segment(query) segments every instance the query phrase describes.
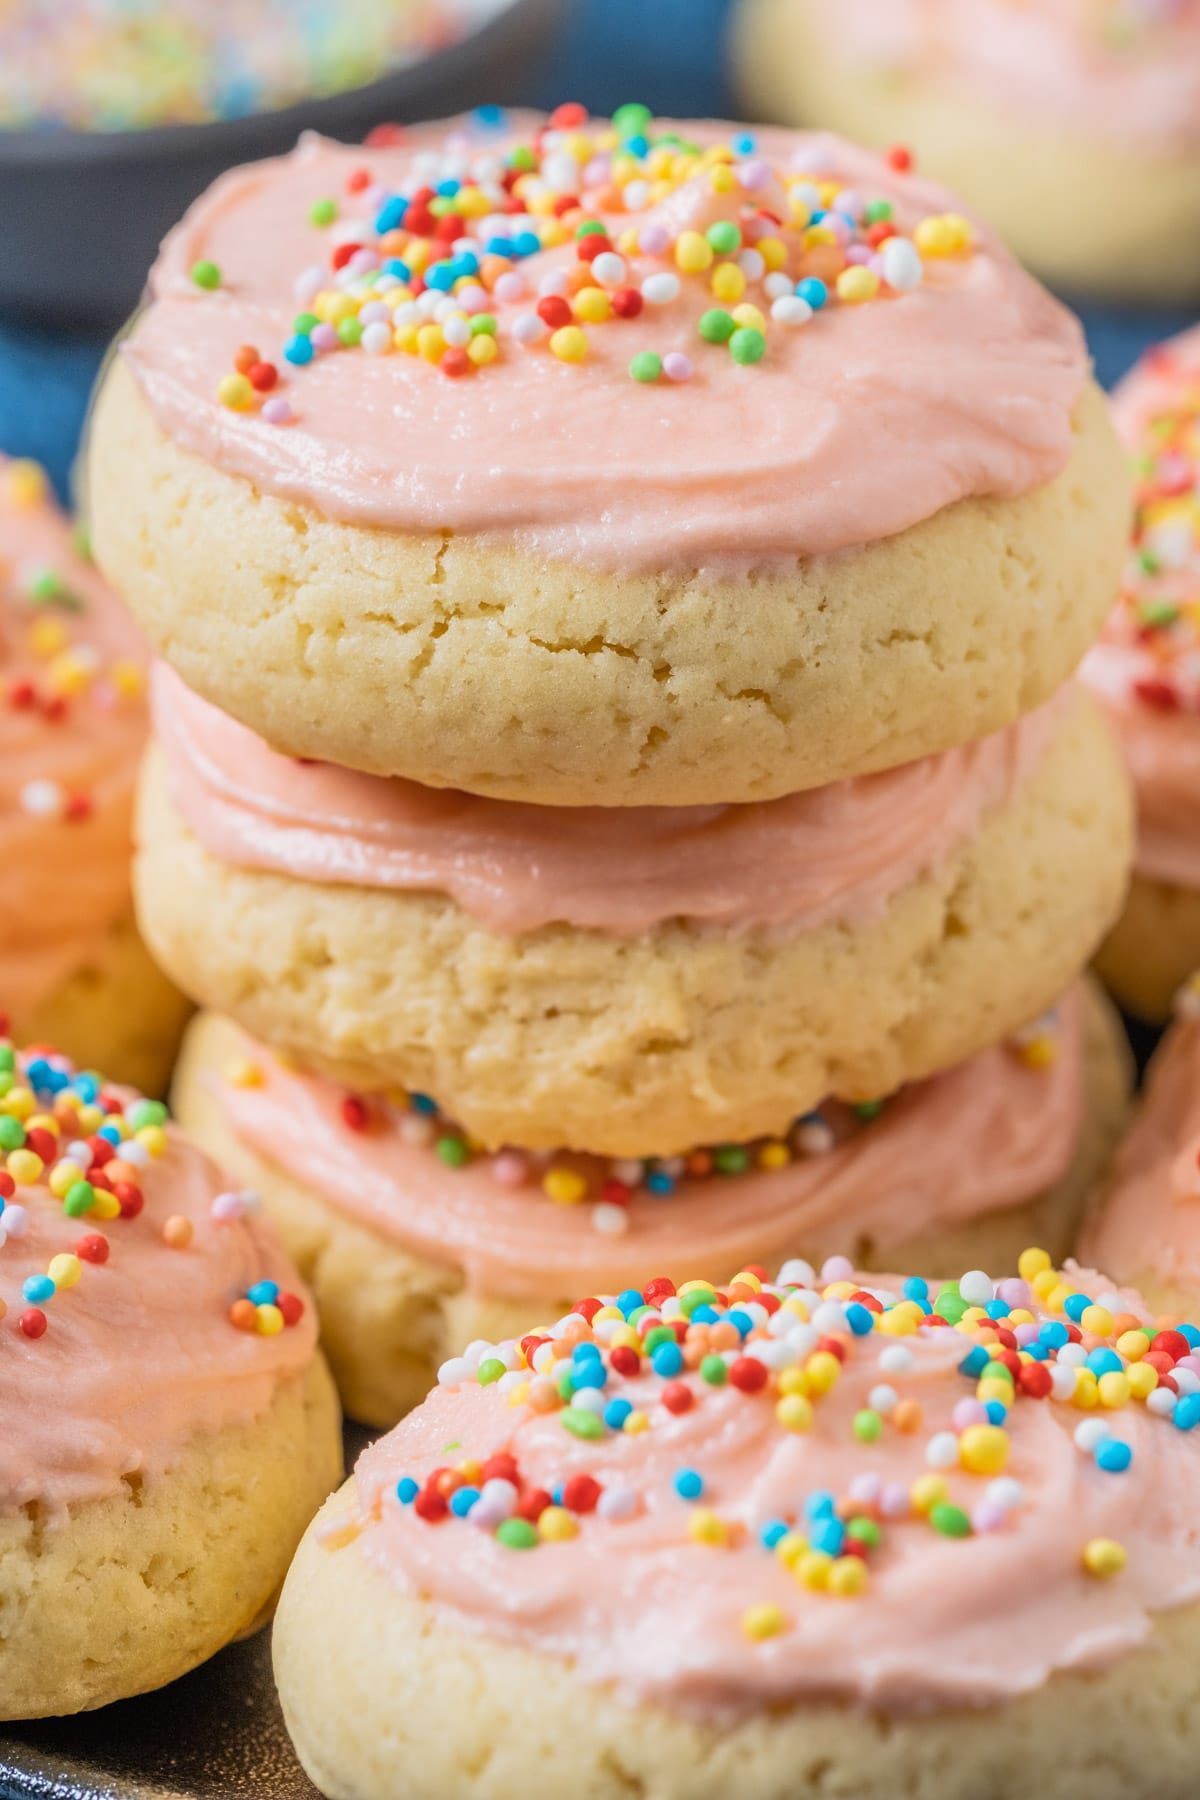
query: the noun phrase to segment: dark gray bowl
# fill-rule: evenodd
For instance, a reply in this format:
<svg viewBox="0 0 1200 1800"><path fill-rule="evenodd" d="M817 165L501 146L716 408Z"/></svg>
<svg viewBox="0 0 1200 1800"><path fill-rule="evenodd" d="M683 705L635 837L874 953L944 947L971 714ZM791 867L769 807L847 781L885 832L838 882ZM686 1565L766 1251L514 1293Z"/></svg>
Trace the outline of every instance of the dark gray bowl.
<svg viewBox="0 0 1200 1800"><path fill-rule="evenodd" d="M163 235L196 196L229 166L288 151L306 128L349 141L359 140L376 124L449 115L484 102L512 103L527 92L532 69L560 20L565 0L514 0L492 20L448 49L361 89L242 119L123 132L0 131L0 308L49 322L115 328L136 304Z"/></svg>

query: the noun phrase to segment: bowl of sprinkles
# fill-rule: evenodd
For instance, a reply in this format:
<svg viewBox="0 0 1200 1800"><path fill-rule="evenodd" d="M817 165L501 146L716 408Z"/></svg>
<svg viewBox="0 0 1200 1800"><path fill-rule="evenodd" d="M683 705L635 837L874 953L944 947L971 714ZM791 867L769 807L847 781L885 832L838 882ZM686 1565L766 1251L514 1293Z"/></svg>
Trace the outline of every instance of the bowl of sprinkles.
<svg viewBox="0 0 1200 1800"><path fill-rule="evenodd" d="M0 269L0 304L42 323L86 324L112 330L136 305L160 240L191 200L232 164L285 152L307 128L354 141L379 128L394 138L399 122L462 110L485 84L490 92L517 92L558 21L562 0L354 0L350 7L262 0L247 9L239 0L176 0L156 7L17 1L0 22L0 222L9 250ZM63 282L62 245L66 240L86 280Z"/></svg>

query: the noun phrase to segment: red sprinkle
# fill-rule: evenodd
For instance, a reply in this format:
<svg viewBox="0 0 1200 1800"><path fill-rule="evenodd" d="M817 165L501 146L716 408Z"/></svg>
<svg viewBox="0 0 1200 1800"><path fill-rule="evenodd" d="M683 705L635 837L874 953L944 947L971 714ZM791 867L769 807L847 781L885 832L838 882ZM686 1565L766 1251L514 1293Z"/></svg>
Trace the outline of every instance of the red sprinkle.
<svg viewBox="0 0 1200 1800"><path fill-rule="evenodd" d="M910 172L913 166L913 155L908 147L901 145L895 145L890 147L885 151L884 158L886 165L897 172L904 173Z"/></svg>
<svg viewBox="0 0 1200 1800"><path fill-rule="evenodd" d="M569 325L573 317L571 307L561 295L546 295L539 300L536 309L537 314L552 331Z"/></svg>
<svg viewBox="0 0 1200 1800"><path fill-rule="evenodd" d="M565 102L556 107L549 116L549 126L553 129L574 129L587 123L588 117L587 109L579 102Z"/></svg>
<svg viewBox="0 0 1200 1800"><path fill-rule="evenodd" d="M1037 1362L1023 1364L1017 1377L1017 1385L1023 1394L1035 1399L1045 1399L1052 1389L1052 1372L1046 1364Z"/></svg>
<svg viewBox="0 0 1200 1800"><path fill-rule="evenodd" d="M766 1386L768 1378L768 1371L764 1363L755 1358L743 1356L736 1358L729 1367L729 1381L743 1393L756 1393Z"/></svg>
<svg viewBox="0 0 1200 1800"><path fill-rule="evenodd" d="M458 347L450 347L443 352L439 361L439 366L445 375L455 378L468 374L473 366L465 349Z"/></svg>
<svg viewBox="0 0 1200 1800"><path fill-rule="evenodd" d="M552 1502L552 1495L543 1488L527 1489L518 1502L516 1515L535 1525L541 1515Z"/></svg>
<svg viewBox="0 0 1200 1800"><path fill-rule="evenodd" d="M611 241L607 236L596 233L590 233L577 241L577 256L580 261L590 263L601 254L610 251L612 247Z"/></svg>
<svg viewBox="0 0 1200 1800"><path fill-rule="evenodd" d="M641 1359L636 1350L628 1345L613 1347L609 1354L610 1366L615 1372L626 1378L637 1376L641 1363Z"/></svg>
<svg viewBox="0 0 1200 1800"><path fill-rule="evenodd" d="M662 1402L669 1412L675 1415L681 1415L691 1410L693 1403L693 1395L686 1382L679 1380L669 1380L664 1385L661 1395Z"/></svg>
<svg viewBox="0 0 1200 1800"><path fill-rule="evenodd" d="M102 1264L107 1261L110 1250L109 1241L100 1233L89 1233L80 1238L76 1243L75 1252L82 1260L95 1264Z"/></svg>
<svg viewBox="0 0 1200 1800"><path fill-rule="evenodd" d="M47 1321L46 1316L42 1310L36 1307L30 1307L21 1314L18 1321L20 1329L28 1338L36 1340L43 1336L47 1328Z"/></svg>
<svg viewBox="0 0 1200 1800"><path fill-rule="evenodd" d="M138 1186L128 1182L118 1182L113 1185L113 1192L119 1203L122 1218L135 1219L142 1211L145 1203L143 1194Z"/></svg>
<svg viewBox="0 0 1200 1800"><path fill-rule="evenodd" d="M419 1491L413 1503L414 1510L421 1519L428 1523L439 1523L447 1517L449 1510L448 1500L437 1488L426 1487Z"/></svg>
<svg viewBox="0 0 1200 1800"><path fill-rule="evenodd" d="M283 1291L277 1297L276 1304L283 1317L285 1326L291 1327L298 1323L304 1312L304 1302L301 1297L289 1291Z"/></svg>
<svg viewBox="0 0 1200 1800"><path fill-rule="evenodd" d="M349 1130L358 1133L366 1132L370 1123L370 1113L366 1102L358 1095L348 1094L343 1098L340 1109L343 1122Z"/></svg>
<svg viewBox="0 0 1200 1800"><path fill-rule="evenodd" d="M570 1511L580 1514L587 1514L595 1509L602 1491L601 1484L588 1474L578 1474L569 1478L563 1487L563 1503Z"/></svg>
<svg viewBox="0 0 1200 1800"><path fill-rule="evenodd" d="M350 242L337 245L332 253L331 260L332 267L336 271L341 270L363 246L357 243Z"/></svg>
<svg viewBox="0 0 1200 1800"><path fill-rule="evenodd" d="M249 381L256 391L267 392L274 388L278 379L278 371L274 363L258 361L246 371Z"/></svg>
<svg viewBox="0 0 1200 1800"><path fill-rule="evenodd" d="M1190 1346L1186 1337L1176 1330L1169 1329L1158 1332L1153 1338L1150 1347L1151 1353L1160 1353L1170 1357L1173 1363L1190 1352Z"/></svg>
<svg viewBox="0 0 1200 1800"><path fill-rule="evenodd" d="M519 1486L520 1482L519 1468L515 1458L508 1452L497 1452L486 1459L482 1466L482 1480L502 1479Z"/></svg>

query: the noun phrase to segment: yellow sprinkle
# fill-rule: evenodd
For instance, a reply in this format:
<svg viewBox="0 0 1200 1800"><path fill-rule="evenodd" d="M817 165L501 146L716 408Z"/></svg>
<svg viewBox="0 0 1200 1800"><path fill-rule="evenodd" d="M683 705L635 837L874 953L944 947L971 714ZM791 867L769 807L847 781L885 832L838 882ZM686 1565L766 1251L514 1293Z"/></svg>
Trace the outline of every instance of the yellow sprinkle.
<svg viewBox="0 0 1200 1800"><path fill-rule="evenodd" d="M1079 1321L1082 1330L1103 1337L1110 1336L1113 1326L1113 1318L1111 1312L1103 1306L1094 1303L1084 1309Z"/></svg>
<svg viewBox="0 0 1200 1800"><path fill-rule="evenodd" d="M64 1159L55 1165L50 1174L48 1184L51 1192L58 1198L64 1198L69 1188L77 1182L84 1179L84 1172L78 1164L71 1160Z"/></svg>
<svg viewBox="0 0 1200 1800"><path fill-rule="evenodd" d="M1143 1361L1131 1365L1126 1372L1126 1378L1132 1399L1143 1400L1158 1386L1158 1373L1150 1364Z"/></svg>
<svg viewBox="0 0 1200 1800"><path fill-rule="evenodd" d="M809 1390L809 1380L805 1369L793 1366L786 1369L779 1375L779 1390L781 1395L788 1396L806 1395Z"/></svg>
<svg viewBox="0 0 1200 1800"><path fill-rule="evenodd" d="M714 261L714 251L703 235L693 230L686 230L680 234L676 242L674 257L677 267L685 273L700 273L708 269Z"/></svg>
<svg viewBox="0 0 1200 1800"><path fill-rule="evenodd" d="M816 1395L824 1394L832 1389L840 1377L841 1367L837 1358L829 1351L815 1351L808 1359L804 1366L808 1381L810 1392Z"/></svg>
<svg viewBox="0 0 1200 1800"><path fill-rule="evenodd" d="M7 1113L25 1121L36 1109L36 1101L32 1092L27 1087L14 1087L5 1098L2 1110Z"/></svg>
<svg viewBox="0 0 1200 1800"><path fill-rule="evenodd" d="M1061 1286L1058 1273L1051 1268L1046 1268L1035 1275L1030 1283L1036 1297L1044 1303L1050 1294Z"/></svg>
<svg viewBox="0 0 1200 1800"><path fill-rule="evenodd" d="M577 1171L566 1167L557 1167L547 1171L542 1180L543 1190L550 1199L561 1205L574 1205L583 1200L588 1190L587 1178Z"/></svg>
<svg viewBox="0 0 1200 1800"><path fill-rule="evenodd" d="M797 1559L792 1569L793 1576L801 1585L815 1591L827 1589L833 1559L825 1552L808 1550Z"/></svg>
<svg viewBox="0 0 1200 1800"><path fill-rule="evenodd" d="M36 461L22 457L10 463L4 474L4 489L10 503L20 508L30 508L42 502L49 492L49 482L44 470Z"/></svg>
<svg viewBox="0 0 1200 1800"><path fill-rule="evenodd" d="M1116 1341L1116 1348L1120 1355L1128 1361L1134 1363L1138 1362L1148 1353L1151 1341L1150 1335L1141 1329L1132 1329L1122 1333Z"/></svg>
<svg viewBox="0 0 1200 1800"><path fill-rule="evenodd" d="M830 1571L827 1584L829 1592L840 1597L852 1597L865 1591L868 1581L868 1571L863 1559L854 1555L845 1555L836 1558Z"/></svg>
<svg viewBox="0 0 1200 1800"><path fill-rule="evenodd" d="M278 1334L283 1329L284 1321L283 1314L275 1304L264 1303L256 1306L256 1333L269 1336Z"/></svg>
<svg viewBox="0 0 1200 1800"><path fill-rule="evenodd" d="M42 618L35 621L27 634L30 652L41 660L48 660L58 654L69 643L69 635L63 622L56 618Z"/></svg>
<svg viewBox="0 0 1200 1800"><path fill-rule="evenodd" d="M539 1537L545 1542L564 1542L578 1535L578 1524L570 1511L562 1507L552 1505L545 1508L538 1518L537 1527Z"/></svg>
<svg viewBox="0 0 1200 1800"><path fill-rule="evenodd" d="M757 1159L759 1167L769 1171L776 1170L789 1166L792 1159L791 1152L787 1144L778 1140L770 1140L761 1146Z"/></svg>
<svg viewBox="0 0 1200 1800"><path fill-rule="evenodd" d="M737 185L737 179L733 169L725 165L719 165L712 168L709 174L709 181L712 192L719 194L725 194L734 191Z"/></svg>
<svg viewBox="0 0 1200 1800"><path fill-rule="evenodd" d="M745 1286L750 1288L757 1292L761 1292L762 1282L754 1273L748 1270L741 1270L734 1276L732 1285ZM708 1285L701 1282L699 1285Z"/></svg>
<svg viewBox="0 0 1200 1800"><path fill-rule="evenodd" d="M767 272L777 272L785 268L788 258L787 247L781 239L773 236L768 236L758 240L754 246L763 258Z"/></svg>
<svg viewBox="0 0 1200 1800"><path fill-rule="evenodd" d="M418 354L431 363L438 363L446 348L446 342L440 326L431 322L418 328L416 342Z"/></svg>
<svg viewBox="0 0 1200 1800"><path fill-rule="evenodd" d="M47 1131L56 1137L61 1136L59 1121L52 1115L43 1112L32 1115L27 1122L27 1130L42 1129Z"/></svg>
<svg viewBox="0 0 1200 1800"><path fill-rule="evenodd" d="M136 1133L136 1140L154 1157L162 1155L167 1148L168 1140L166 1132L161 1125L147 1125Z"/></svg>
<svg viewBox="0 0 1200 1800"><path fill-rule="evenodd" d="M1127 1557L1123 1546L1115 1540L1095 1537L1084 1546L1082 1561L1087 1572L1096 1578L1107 1579L1119 1574L1126 1566Z"/></svg>
<svg viewBox="0 0 1200 1800"><path fill-rule="evenodd" d="M573 311L576 318L584 323L598 324L609 320L613 314L612 302L607 292L599 286L588 286L579 290L573 301Z"/></svg>
<svg viewBox="0 0 1200 1800"><path fill-rule="evenodd" d="M29 1185L37 1181L43 1172L44 1165L42 1159L33 1151L24 1148L14 1150L7 1156L6 1167L7 1171L18 1185Z"/></svg>
<svg viewBox="0 0 1200 1800"><path fill-rule="evenodd" d="M1127 1404L1131 1396L1130 1382L1126 1374L1120 1371L1110 1371L1101 1375L1097 1384L1100 1403L1107 1408L1120 1408Z"/></svg>
<svg viewBox="0 0 1200 1800"><path fill-rule="evenodd" d="M872 269L861 265L854 265L842 271L837 278L836 287L839 298L845 303L856 304L870 301L878 295L881 279Z"/></svg>
<svg viewBox="0 0 1200 1800"><path fill-rule="evenodd" d="M1051 1034L1039 1034L1016 1046L1018 1060L1027 1067L1035 1070L1048 1068L1056 1062L1058 1055L1058 1045L1056 1040Z"/></svg>
<svg viewBox="0 0 1200 1800"><path fill-rule="evenodd" d="M122 699L136 699L141 697L145 689L145 675L141 667L127 660L114 662L108 672L110 684Z"/></svg>
<svg viewBox="0 0 1200 1800"><path fill-rule="evenodd" d="M525 1404L530 1396L530 1383L525 1380L514 1385L507 1393L507 1404L512 1407L518 1407Z"/></svg>
<svg viewBox="0 0 1200 1800"><path fill-rule="evenodd" d="M991 1476L1000 1474L1008 1463L1010 1444L1008 1433L999 1426L981 1424L968 1427L959 1438L960 1459L963 1467L972 1473Z"/></svg>
<svg viewBox="0 0 1200 1800"><path fill-rule="evenodd" d="M728 1540L728 1531L724 1521L716 1514L710 1510L701 1508L693 1511L690 1516L688 1526L689 1537L696 1542L714 1546L724 1546Z"/></svg>
<svg viewBox="0 0 1200 1800"><path fill-rule="evenodd" d="M744 302L732 309L732 317L739 326L765 332L767 328L766 318L759 308L748 302Z"/></svg>
<svg viewBox="0 0 1200 1800"><path fill-rule="evenodd" d="M798 1560L808 1549L808 1541L803 1535L795 1532L789 1532L776 1543L775 1555L788 1569L793 1568Z"/></svg>
<svg viewBox="0 0 1200 1800"><path fill-rule="evenodd" d="M1051 1269L1052 1265L1050 1255L1044 1250L1037 1247L1029 1247L1022 1252L1018 1260L1018 1272L1021 1278L1031 1283L1035 1277Z"/></svg>
<svg viewBox="0 0 1200 1800"><path fill-rule="evenodd" d="M720 301L731 304L741 300L747 286L745 274L735 262L724 262L717 265L713 271L710 284L713 295Z"/></svg>
<svg viewBox="0 0 1200 1800"><path fill-rule="evenodd" d="M96 1189L93 1206L89 1210L89 1216L93 1219L99 1221L108 1221L120 1215L120 1204L115 1195L101 1189Z"/></svg>
<svg viewBox="0 0 1200 1800"><path fill-rule="evenodd" d="M779 1634L785 1629L786 1621L782 1611L776 1604L764 1603L747 1608L742 1616L742 1628L745 1635L753 1641L761 1641Z"/></svg>
<svg viewBox="0 0 1200 1800"><path fill-rule="evenodd" d="M1071 1296L1074 1290L1070 1284L1065 1283L1059 1280L1046 1296L1046 1304L1048 1309L1053 1312L1064 1312L1066 1302Z"/></svg>
<svg viewBox="0 0 1200 1800"><path fill-rule="evenodd" d="M809 1400L801 1393L791 1393L782 1397L776 1404L776 1416L779 1423L784 1429L798 1433L807 1432L811 1427L813 1420L813 1409Z"/></svg>
<svg viewBox="0 0 1200 1800"><path fill-rule="evenodd" d="M553 355L560 360L570 363L580 362L587 356L588 342L585 332L578 326L564 326L553 332L549 340L549 347Z"/></svg>
<svg viewBox="0 0 1200 1800"><path fill-rule="evenodd" d="M626 1416L623 1427L624 1432L630 1435L637 1435L649 1429L649 1417L645 1412L639 1409L635 1409Z"/></svg>
<svg viewBox="0 0 1200 1800"><path fill-rule="evenodd" d="M1012 1383L1001 1377L991 1377L978 1381L975 1396L981 1403L986 1404L990 1401L998 1401L1007 1407L1012 1405L1014 1391Z"/></svg>
<svg viewBox="0 0 1200 1800"><path fill-rule="evenodd" d="M934 1506L946 1500L949 1492L945 1478L938 1473L930 1472L917 1478L910 1490L910 1502L914 1511L921 1515L927 1515Z"/></svg>
<svg viewBox="0 0 1200 1800"><path fill-rule="evenodd" d="M48 1266L47 1273L58 1289L68 1289L76 1285L82 1275L82 1264L78 1256L71 1253L61 1253L52 1257Z"/></svg>
<svg viewBox="0 0 1200 1800"><path fill-rule="evenodd" d="M1085 1367L1078 1367L1076 1371L1076 1381L1072 1399L1074 1405L1082 1410L1093 1410L1099 1405L1100 1397L1097 1379L1093 1371Z"/></svg>
<svg viewBox="0 0 1200 1800"><path fill-rule="evenodd" d="M217 386L217 397L220 403L231 411L246 411L254 406L256 395L255 390L247 377L239 373L232 373L222 377Z"/></svg>
<svg viewBox="0 0 1200 1800"><path fill-rule="evenodd" d="M467 347L468 358L475 366L484 366L496 360L499 354L499 347L495 338L483 332L472 338Z"/></svg>

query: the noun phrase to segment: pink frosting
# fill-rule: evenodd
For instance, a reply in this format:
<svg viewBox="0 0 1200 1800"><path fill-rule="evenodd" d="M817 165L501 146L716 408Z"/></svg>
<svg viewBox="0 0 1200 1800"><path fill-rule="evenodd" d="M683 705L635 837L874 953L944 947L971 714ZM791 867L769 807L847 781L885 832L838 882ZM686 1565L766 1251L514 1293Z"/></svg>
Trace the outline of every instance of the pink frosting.
<svg viewBox="0 0 1200 1800"><path fill-rule="evenodd" d="M539 1292L562 1296L628 1286L649 1268L682 1279L698 1260L727 1278L752 1259L772 1262L792 1246L831 1242L849 1231L872 1240L880 1254L931 1229L948 1229L997 1209L1026 1202L1058 1181L1069 1168L1082 1126L1084 1102L1081 1008L1073 993L1060 1012L1057 1057L1048 1069L1029 1068L1009 1047L997 1047L895 1096L875 1122L853 1128L845 1109L826 1109L836 1146L803 1155L780 1170L681 1180L669 1199L637 1192L623 1209L624 1231L613 1236L613 1207L554 1204L534 1184L543 1163L564 1164L587 1176L592 1196L601 1194L608 1166L589 1156L554 1156L530 1165L521 1186L503 1180L512 1157L483 1158L464 1168L446 1169L432 1148L405 1138L405 1115L378 1105L365 1132L349 1129L342 1112L343 1089L284 1067L260 1048L249 1051L262 1079L252 1087L213 1077L228 1125L250 1148L323 1196L337 1211L413 1255L461 1268L470 1289L515 1299Z"/></svg>
<svg viewBox="0 0 1200 1800"><path fill-rule="evenodd" d="M297 1323L273 1336L247 1334L229 1322L229 1308L253 1283L266 1278L303 1297L305 1292L266 1220L251 1213L221 1223L212 1219L211 1204L225 1187L214 1165L171 1128L168 1150L141 1171L145 1208L137 1218L104 1222L70 1217L44 1185L19 1187L0 1215L0 1299L7 1311L0 1323L0 1514L36 1501L52 1513L118 1492L129 1475L152 1476L170 1467L200 1434L253 1420L267 1410L282 1381L303 1372L315 1354L316 1322L311 1302ZM21 1286L28 1277L45 1274L52 1256L72 1252L82 1237L97 1231L109 1240L110 1256L103 1265L85 1262L77 1285L57 1292L44 1306L47 1328L37 1340L24 1336L18 1322L27 1305ZM168 1248L163 1236L164 1221L173 1216L191 1220L196 1235L187 1249ZM24 1231L12 1236L13 1206L25 1209Z"/></svg>
<svg viewBox="0 0 1200 1800"><path fill-rule="evenodd" d="M1134 1125L1119 1150L1107 1201L1092 1216L1084 1241L1084 1253L1125 1279L1159 1283L1176 1292L1200 1294L1200 1020L1186 1019L1174 1025L1153 1060L1144 1101Z"/></svg>
<svg viewBox="0 0 1200 1800"><path fill-rule="evenodd" d="M290 157L234 171L218 181L167 239L152 277L152 302L124 351L157 422L179 446L275 495L307 503L333 519L406 531L515 535L528 551L620 569L670 566L733 571L774 559L821 554L889 536L970 495L1016 496L1045 484L1064 468L1072 450L1071 415L1089 368L1079 324L984 233L974 255L931 262L918 289L862 306L831 304L803 331L771 326L765 360L746 368L698 338L697 318L714 304L707 277L685 276L678 299L592 331L587 361L572 365L510 342L513 319L534 305L541 282L577 265L574 242L539 252L519 265L531 298L494 304L503 355L478 375L451 381L416 355L325 352L300 372L279 359L297 309L292 286L303 270L329 258L331 235L308 222L314 200L338 197L343 237L374 210L345 196L347 175L364 166L384 188L397 188L431 146L446 144L455 167L465 154L493 158L537 132L541 118L516 114L500 136L469 120L420 130L412 145L365 151L307 137ZM953 207L946 193L834 138L761 131L753 166L828 168L864 195L889 199L903 228ZM278 361L295 421L283 427L219 404L216 387L246 342ZM742 216L746 193L715 194L705 171L649 212L612 214L612 231L663 224L670 234ZM696 367L691 381L642 384L629 379L630 359L642 352L684 354ZM189 273L200 258L218 264L224 283L215 295L198 290ZM769 169L751 198L786 210L785 193ZM730 126L683 125L702 142L729 142ZM675 264L643 254L633 259L633 281ZM745 298L770 307L758 280ZM607 216L590 198L588 216Z"/></svg>
<svg viewBox="0 0 1200 1800"><path fill-rule="evenodd" d="M631 937L675 917L728 928L815 926L879 914L893 895L942 861L975 832L985 812L1003 802L1036 764L1069 701L1062 696L989 738L889 771L762 803L674 808L570 808L512 803L287 758L189 690L161 663L153 674L154 729L166 758L172 804L203 846L229 864L279 872L307 881L444 893L493 931L516 934L559 922Z"/></svg>
<svg viewBox="0 0 1200 1800"><path fill-rule="evenodd" d="M146 706L137 693L119 692L112 675L128 671L136 689L145 655L126 613L91 565L73 547L69 525L50 500L36 497L37 471L0 458L0 762L4 771L0 807L0 1013L26 1017L98 948L113 925L130 912L130 825L134 779L146 729ZM48 571L58 575L73 607L32 599L30 586ZM36 647L33 633L62 631L61 645ZM88 816L67 818L62 808L73 800ZM51 795L49 812L41 809L39 794Z"/></svg>
<svg viewBox="0 0 1200 1800"><path fill-rule="evenodd" d="M1200 888L1200 419L1200 330L1199 326L1150 352L1115 392L1113 409L1116 426L1131 456L1138 483L1133 542L1122 593L1107 624L1103 641L1087 653L1081 677L1102 701L1120 737L1135 784L1138 806L1137 871L1148 878L1191 889ZM1171 614L1165 624L1147 623L1165 608Z"/></svg>
<svg viewBox="0 0 1200 1800"><path fill-rule="evenodd" d="M939 76L964 99L982 98L1019 116L1054 120L1073 129L1179 152L1200 144L1200 5L1194 0L1037 0L1034 5L1005 0L822 0L830 28L844 49L856 57Z"/></svg>
<svg viewBox="0 0 1200 1800"><path fill-rule="evenodd" d="M912 1365L896 1374L884 1359L897 1340L882 1333L846 1341L846 1360L834 1391L815 1403L812 1429L801 1433L780 1429L771 1393L752 1395L687 1377L694 1404L681 1414L662 1405L663 1380L651 1371L608 1385L648 1415L649 1429L584 1442L564 1430L560 1414L514 1403L505 1383L440 1386L405 1422L365 1452L356 1469L359 1534L355 1548L385 1584L430 1602L449 1627L524 1648L570 1669L582 1683L612 1684L623 1698L670 1708L706 1720L829 1696L898 1713L994 1705L1041 1687L1055 1671L1104 1669L1148 1639L1154 1613L1200 1598L1200 1550L1193 1522L1200 1439L1133 1403L1111 1417L1113 1434L1132 1446L1133 1466L1123 1475L1106 1474L1072 1439L1085 1414L1057 1400L1017 1400L1008 1416L1008 1476L1021 1484L1021 1498L967 1538L948 1538L907 1512L907 1493L931 1468L925 1452L935 1434L948 1432L957 1464L958 1409L973 1398L974 1384L957 1371L968 1344L957 1331L925 1327L902 1339ZM576 1537L517 1553L471 1522L428 1523L396 1498L397 1480L499 1453L514 1456L525 1484L551 1490L581 1472L630 1496L634 1516L617 1520L588 1513ZM803 1502L817 1489L842 1499L865 1486L901 1492L899 1516L883 1518L883 1546L869 1557L869 1589L850 1602L806 1590L757 1535L773 1519L803 1523ZM921 1407L920 1429L905 1432L889 1421L877 1443L857 1442L850 1424L881 1381ZM688 1535L695 1508L674 1491L675 1473L695 1469L705 1482L702 1504L741 1537L717 1549ZM1129 1559L1121 1575L1103 1582L1083 1572L1083 1547L1094 1538L1116 1539ZM974 1514L989 1492L988 1479L954 1466L946 1474L952 1502ZM776 1604L787 1624L779 1635L751 1643L740 1625L748 1606ZM1069 1285L1146 1318L1137 1296L1115 1295L1101 1277L1067 1267ZM895 1293L898 1282L866 1275L868 1289Z"/></svg>

